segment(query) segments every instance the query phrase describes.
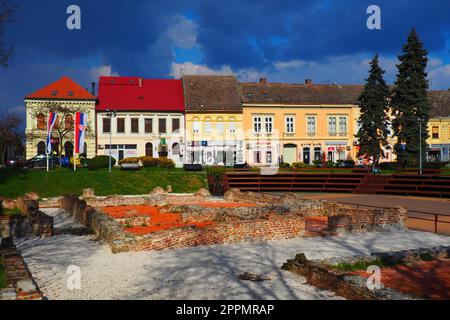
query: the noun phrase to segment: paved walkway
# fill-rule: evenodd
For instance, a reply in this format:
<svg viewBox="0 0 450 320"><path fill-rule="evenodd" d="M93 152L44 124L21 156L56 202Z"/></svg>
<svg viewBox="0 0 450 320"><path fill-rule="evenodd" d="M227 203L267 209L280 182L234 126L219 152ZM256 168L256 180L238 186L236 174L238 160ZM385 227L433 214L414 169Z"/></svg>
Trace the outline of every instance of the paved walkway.
<svg viewBox="0 0 450 320"><path fill-rule="evenodd" d="M61 235L43 240L37 239L19 242L18 246L34 277L45 296L51 299L224 299L255 299L259 300L284 299L340 299L333 293L321 290L306 284L304 278L280 269L282 264L300 252L304 252L310 259L345 256L364 255L375 252L433 247L443 245L450 246L450 237L440 236L429 233L417 232L373 233L338 237L297 239L267 242L255 242L238 244L197 247L157 252L151 251L132 253L112 254L108 246L89 235L75 235L69 230L76 229L80 226L58 209L42 210L55 217L55 227L64 231ZM69 276L67 269L71 264L81 267L81 288L77 290L68 290L67 283ZM239 280L239 275L247 272L269 277L271 280L258 283Z"/></svg>
<svg viewBox="0 0 450 320"><path fill-rule="evenodd" d="M417 213L418 212L425 212L443 215L438 217L438 232L445 235L450 235L450 199L440 199L417 197L394 196L382 195L369 195L347 194L305 194L305 198L312 199L319 199L363 205L387 207L392 207L401 206L406 208L411 212L407 215L411 218L407 222L409 229L434 232L436 222L413 219L412 218L430 219L433 220L436 216Z"/></svg>
<svg viewBox="0 0 450 320"><path fill-rule="evenodd" d="M386 207L391 207L400 206L405 207L412 211L419 211L442 214L450 216L450 199L439 199L419 197L390 196L386 195L370 195L348 194L305 194L305 197L311 199L324 199L333 201L353 203L355 204L379 206Z"/></svg>

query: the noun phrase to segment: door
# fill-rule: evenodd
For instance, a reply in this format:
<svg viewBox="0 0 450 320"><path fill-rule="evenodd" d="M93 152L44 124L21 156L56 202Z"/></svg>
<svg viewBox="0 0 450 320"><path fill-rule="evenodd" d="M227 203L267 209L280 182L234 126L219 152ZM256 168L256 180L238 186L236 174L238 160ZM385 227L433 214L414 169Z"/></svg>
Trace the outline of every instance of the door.
<svg viewBox="0 0 450 320"><path fill-rule="evenodd" d="M124 150L119 150L119 161L124 159Z"/></svg>
<svg viewBox="0 0 450 320"><path fill-rule="evenodd" d="M311 161L310 156L310 148L304 148L303 153L303 162L304 164L308 164L309 165Z"/></svg>
<svg viewBox="0 0 450 320"><path fill-rule="evenodd" d="M295 145L289 144L284 146L283 159L284 162L287 163L291 164L297 161L297 156L296 158L297 150L297 146Z"/></svg>

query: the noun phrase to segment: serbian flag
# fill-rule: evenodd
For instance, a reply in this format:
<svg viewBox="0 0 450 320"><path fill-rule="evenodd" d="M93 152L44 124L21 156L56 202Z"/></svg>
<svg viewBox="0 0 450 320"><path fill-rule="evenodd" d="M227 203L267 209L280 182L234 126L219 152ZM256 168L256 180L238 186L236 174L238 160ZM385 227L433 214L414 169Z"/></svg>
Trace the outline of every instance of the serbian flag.
<svg viewBox="0 0 450 320"><path fill-rule="evenodd" d="M85 134L87 123L87 115L83 113L77 112L75 118L75 154L82 154L85 152L84 147L85 138Z"/></svg>
<svg viewBox="0 0 450 320"><path fill-rule="evenodd" d="M47 133L48 131L47 138L47 144L46 148L47 154L51 154L52 150L51 135L52 131L57 119L57 114L53 112L50 112L49 117L47 128Z"/></svg>

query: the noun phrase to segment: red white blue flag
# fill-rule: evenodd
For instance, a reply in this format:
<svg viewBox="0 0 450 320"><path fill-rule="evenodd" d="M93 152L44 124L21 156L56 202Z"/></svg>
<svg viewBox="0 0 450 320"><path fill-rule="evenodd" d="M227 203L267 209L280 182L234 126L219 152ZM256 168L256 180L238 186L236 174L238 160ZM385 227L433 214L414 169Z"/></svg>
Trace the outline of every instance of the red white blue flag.
<svg viewBox="0 0 450 320"><path fill-rule="evenodd" d="M47 154L51 154L52 150L51 135L52 131L57 119L57 114L53 112L50 112L49 117L47 128L47 133L48 131L47 137L47 141L46 150Z"/></svg>
<svg viewBox="0 0 450 320"><path fill-rule="evenodd" d="M76 113L75 122L75 154L82 154L85 152L84 147L85 137L85 133L87 125L87 115L83 113L78 112Z"/></svg>

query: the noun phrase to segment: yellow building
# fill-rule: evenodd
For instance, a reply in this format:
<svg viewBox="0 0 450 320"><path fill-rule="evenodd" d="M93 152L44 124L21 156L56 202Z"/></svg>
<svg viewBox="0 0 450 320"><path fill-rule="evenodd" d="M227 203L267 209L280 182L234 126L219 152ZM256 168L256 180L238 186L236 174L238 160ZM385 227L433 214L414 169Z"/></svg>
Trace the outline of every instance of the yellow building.
<svg viewBox="0 0 450 320"><path fill-rule="evenodd" d="M356 85L314 85L310 79L303 84L291 84L269 83L264 78L258 83L241 83L244 121L245 159L252 166L276 166L281 162L289 163L300 162L312 165L314 160L323 161L323 156L330 161L346 160L351 159L356 161L357 147L355 136L357 130L358 108L356 103L363 86Z"/></svg>
<svg viewBox="0 0 450 320"><path fill-rule="evenodd" d="M440 161L445 162L450 161L449 150L450 152L450 91L430 91L429 95L432 106L431 115L432 116L428 124L429 138L427 141L428 145L428 161Z"/></svg>
<svg viewBox="0 0 450 320"><path fill-rule="evenodd" d="M186 139L186 155L185 164L229 165L240 164L244 163L243 150L243 119L242 108L237 79L233 76L193 76L189 75L183 77L183 83L185 99Z"/></svg>

